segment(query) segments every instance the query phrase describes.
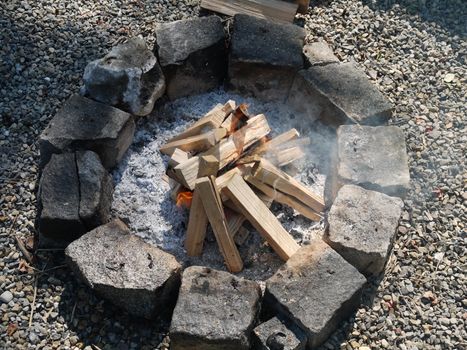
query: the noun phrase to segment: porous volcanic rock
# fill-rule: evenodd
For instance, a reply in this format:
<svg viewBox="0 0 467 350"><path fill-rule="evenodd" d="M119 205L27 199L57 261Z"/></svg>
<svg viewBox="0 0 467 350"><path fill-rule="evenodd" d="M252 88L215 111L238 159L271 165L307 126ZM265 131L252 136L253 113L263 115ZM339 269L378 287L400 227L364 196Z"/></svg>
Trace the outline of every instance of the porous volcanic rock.
<svg viewBox="0 0 467 350"><path fill-rule="evenodd" d="M68 99L50 122L40 136L39 143L41 159L40 163L42 167L46 165L53 153L72 152L78 150L91 150L98 154L103 164L106 169L113 167L120 161L133 139L135 124L132 116L128 113L115 108L78 95L73 95Z"/></svg>
<svg viewBox="0 0 467 350"><path fill-rule="evenodd" d="M302 51L306 32L302 28L292 24L282 24L251 16L239 14L234 16L231 42L230 47L228 75L229 79L229 88L241 94L252 95L267 100L283 100L287 97L295 75L304 66Z"/></svg>
<svg viewBox="0 0 467 350"><path fill-rule="evenodd" d="M402 211L403 203L401 199L396 197L391 197L382 193L364 189L354 185L345 185L340 189L328 215L328 227L324 238L327 243L350 263L365 275L377 275L382 272L389 255Z"/></svg>
<svg viewBox="0 0 467 350"><path fill-rule="evenodd" d="M120 108L132 114L140 116L148 115L152 110L157 99L165 93L165 80L156 58L152 51L147 48L145 41L141 38L135 37L122 44L116 46L104 57L91 62L86 66L83 78L85 95L97 101Z"/></svg>
<svg viewBox="0 0 467 350"><path fill-rule="evenodd" d="M354 125L344 125L338 128L335 153L332 160L334 170L326 181L328 205L335 198L340 187L346 184L355 184L367 189L382 192L391 196L397 196L403 198L406 194L410 185L410 176L404 134L401 129L395 126L383 126L377 127Z"/></svg>
<svg viewBox="0 0 467 350"><path fill-rule="evenodd" d="M92 229L107 222L110 218L110 209L112 200L113 188L112 178L102 165L98 155L91 151L80 151L76 153L76 158L79 182L80 195L79 210L79 216L88 230Z"/></svg>
<svg viewBox="0 0 467 350"><path fill-rule="evenodd" d="M351 63L336 63L324 65L316 65L301 71L297 74L288 99L288 103L299 111L308 113L310 120L321 119L328 123L336 125L355 123L366 125L381 125L386 124L392 113L392 105L388 100L369 80L365 74Z"/></svg>
<svg viewBox="0 0 467 350"><path fill-rule="evenodd" d="M304 350L307 343L307 339L303 331L302 331L296 326L287 321L281 320L277 317L274 317L269 320L261 324L254 329L252 335L252 341L253 349L258 350Z"/></svg>
<svg viewBox="0 0 467 350"><path fill-rule="evenodd" d="M313 43L305 45L303 49L303 52L307 61L310 66L323 65L334 63L338 63L339 61L337 57L335 56L333 51L326 42L322 41L318 41Z"/></svg>
<svg viewBox="0 0 467 350"><path fill-rule="evenodd" d="M180 281L180 265L173 256L144 241L130 232L124 223L118 219L114 220L89 232L70 244L65 251L67 262L76 275L80 278L97 293L131 314L139 317L150 318L169 313L173 307Z"/></svg>
<svg viewBox="0 0 467 350"><path fill-rule="evenodd" d="M178 301L173 314L170 330L171 344L171 349L178 350L214 350L223 349L228 350L249 349L251 332L258 312L261 293L259 285L255 282L239 278L229 273L202 267L194 266L188 268L184 271Z"/></svg>
<svg viewBox="0 0 467 350"><path fill-rule="evenodd" d="M322 240L316 239L307 246L301 248L266 282L265 305L292 321L304 331L308 339L308 346L313 348L323 343L337 328L340 322L348 318L357 308L360 302L362 289L366 281L365 277Z"/></svg>
<svg viewBox="0 0 467 350"><path fill-rule="evenodd" d="M161 66L166 79L168 97L172 100L181 97L204 92L218 87L224 80L226 73L226 52L224 28L219 17L215 16L204 17L159 24L156 29L157 43L156 47Z"/></svg>
<svg viewBox="0 0 467 350"><path fill-rule="evenodd" d="M75 155L74 153L65 153L63 154L53 154L50 160L43 170L39 184L38 199L38 220L37 218L38 231L45 237L60 241L69 242L77 238L87 231L79 216L80 195L79 190L79 181Z"/></svg>

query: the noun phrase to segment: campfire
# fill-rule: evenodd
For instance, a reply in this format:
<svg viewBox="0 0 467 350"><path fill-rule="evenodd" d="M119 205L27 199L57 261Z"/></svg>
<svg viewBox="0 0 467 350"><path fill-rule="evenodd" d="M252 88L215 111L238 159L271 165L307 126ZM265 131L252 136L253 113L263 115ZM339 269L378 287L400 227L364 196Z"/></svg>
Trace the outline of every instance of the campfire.
<svg viewBox="0 0 467 350"><path fill-rule="evenodd" d="M190 209L185 242L185 248L189 256L198 256L202 254L208 224L210 224L228 270L232 272L240 272L244 266L235 242L242 235L244 222L248 221L262 236L280 258L286 261L300 248L293 238L282 226L276 217L269 209L271 203L275 201L290 207L308 219L317 221L321 219L325 201L316 193L281 169L304 157L303 146L309 144L310 139L301 137L296 129L291 129L271 139L271 130L265 114L250 115L246 104L236 105L235 101L230 100L223 105L219 104L184 131L171 139L159 149L164 154L170 156L167 171L167 180L171 185L172 197L178 206Z"/></svg>

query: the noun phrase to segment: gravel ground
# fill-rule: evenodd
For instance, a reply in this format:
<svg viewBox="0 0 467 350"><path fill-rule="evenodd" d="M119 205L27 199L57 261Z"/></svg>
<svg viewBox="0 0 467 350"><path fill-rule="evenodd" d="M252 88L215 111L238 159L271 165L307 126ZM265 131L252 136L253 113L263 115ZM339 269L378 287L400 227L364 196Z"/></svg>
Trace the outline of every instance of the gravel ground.
<svg viewBox="0 0 467 350"><path fill-rule="evenodd" d="M463 0L363 1L353 0L317 1L309 13L297 20L307 28L309 42L321 36L332 46L343 61L355 61L394 103L396 108L392 123L400 126L406 134L413 182L386 275L368 294L366 305L360 308L353 319L331 338L324 349L467 349L466 274L466 186L465 147L467 136L465 128L466 100L466 8ZM34 221L38 155L36 138L64 100L79 89L81 75L87 62L100 56L126 37L141 34L152 43L155 23L198 15L198 1L113 1L19 1L0 1L0 117L0 348L5 349L168 349L167 321L154 324L136 321L90 293L88 289L77 283L64 267L61 252L39 251L33 268L26 263L15 239L30 247Z"/></svg>

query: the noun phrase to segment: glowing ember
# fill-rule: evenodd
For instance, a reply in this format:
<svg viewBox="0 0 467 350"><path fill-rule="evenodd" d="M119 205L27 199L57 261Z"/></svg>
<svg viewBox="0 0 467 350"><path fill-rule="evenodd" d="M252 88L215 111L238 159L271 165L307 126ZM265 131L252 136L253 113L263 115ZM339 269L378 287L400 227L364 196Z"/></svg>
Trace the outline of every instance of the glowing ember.
<svg viewBox="0 0 467 350"><path fill-rule="evenodd" d="M189 191L183 191L177 194L177 196L176 203L177 207L184 207L188 209L191 207L192 200L193 196L193 192Z"/></svg>

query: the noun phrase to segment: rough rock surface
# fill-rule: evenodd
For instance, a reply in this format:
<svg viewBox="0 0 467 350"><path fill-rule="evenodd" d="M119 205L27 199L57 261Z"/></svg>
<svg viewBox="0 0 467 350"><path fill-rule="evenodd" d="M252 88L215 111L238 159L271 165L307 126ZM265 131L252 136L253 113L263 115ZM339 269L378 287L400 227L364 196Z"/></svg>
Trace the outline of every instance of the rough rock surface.
<svg viewBox="0 0 467 350"><path fill-rule="evenodd" d="M230 273L195 266L188 268L184 271L178 301L173 314L170 330L171 338L171 350L213 350L224 349L228 350L243 349L249 349L250 337L259 308L261 292L259 285L255 282L236 277Z"/></svg>
<svg viewBox="0 0 467 350"><path fill-rule="evenodd" d="M323 65L334 63L338 63L339 59L335 56L333 51L326 42L322 41L318 41L313 43L305 45L303 49L303 52L307 61L310 66Z"/></svg>
<svg viewBox="0 0 467 350"><path fill-rule="evenodd" d="M38 229L41 233L45 237L68 242L77 238L84 233L86 229L79 216L79 203L80 199L78 174L75 157L75 153L66 153L62 154L54 154L43 170L39 186L38 199L38 219L37 221Z"/></svg>
<svg viewBox="0 0 467 350"><path fill-rule="evenodd" d="M326 185L328 189L328 203L335 198L340 187L345 184L355 184L367 189L382 192L392 196L404 197L410 186L410 178L406 148L405 138L401 129L395 126L383 126L377 127L353 125L345 125L338 128L337 133L337 144L333 161L335 171L328 177L329 181Z"/></svg>
<svg viewBox="0 0 467 350"><path fill-rule="evenodd" d="M140 116L148 115L152 110L157 99L165 93L165 80L160 67L154 54L148 49L144 40L137 37L115 47L103 58L90 62L86 67L83 78L84 84L84 93L89 97L97 101L120 108L132 114Z"/></svg>
<svg viewBox="0 0 467 350"><path fill-rule="evenodd" d="M159 24L156 29L157 49L159 60L166 79L168 97L172 100L184 96L201 93L218 87L224 80L226 72L226 54L224 29L219 17L215 16L204 17Z"/></svg>
<svg viewBox="0 0 467 350"><path fill-rule="evenodd" d="M145 242L140 238L132 234L122 221L115 219L109 223L93 230L70 244L65 251L68 263L73 271L89 286L97 293L133 315L146 318L150 318L164 314L171 311L180 281L180 271L181 267L173 256Z"/></svg>
<svg viewBox="0 0 467 350"><path fill-rule="evenodd" d="M360 303L361 292L366 280L358 271L329 246L321 240L313 240L309 246L304 246L288 260L286 264L275 273L266 283L265 300L267 307L271 307L281 314L290 319L305 332L308 338L308 346L313 347L317 346L324 342L330 334L336 330L340 322L346 319L356 310Z"/></svg>
<svg viewBox="0 0 467 350"><path fill-rule="evenodd" d="M53 153L71 152L77 150L91 150L99 155L105 168L110 168L116 165L123 156L132 141L135 128L133 117L129 114L116 108L74 94L64 104L47 126L40 136L39 143L41 158L41 167L45 166Z"/></svg>
<svg viewBox="0 0 467 350"><path fill-rule="evenodd" d="M102 165L98 155L90 151L81 151L76 153L76 159L78 174L80 195L79 210L79 215L82 221L88 230L92 229L107 222L110 218L110 211L112 199L113 187L112 178Z"/></svg>
<svg viewBox="0 0 467 350"><path fill-rule="evenodd" d="M281 24L250 16L240 14L234 16L229 59L229 87L239 93L252 95L267 100L285 99L292 84L296 72L303 68L303 60L302 51L306 32L300 27L290 24Z"/></svg>
<svg viewBox="0 0 467 350"><path fill-rule="evenodd" d="M335 250L364 275L377 275L382 272L389 255L402 211L403 203L401 199L373 191L367 190L355 185L345 185L340 189L328 215L328 228L324 240Z"/></svg>
<svg viewBox="0 0 467 350"><path fill-rule="evenodd" d="M334 63L336 64L318 65L300 71L297 75L289 96L288 102L298 110L303 111L311 110L310 118L313 120L320 119L335 125L354 123L366 125L381 125L387 123L392 113L392 105L383 95L368 79L364 72L358 69L351 63Z"/></svg>
<svg viewBox="0 0 467 350"><path fill-rule="evenodd" d="M254 329L252 335L252 339L253 349L258 350L304 350L307 343L307 339L304 333L296 326L287 321L283 321L276 317L274 317L269 320L261 324Z"/></svg>

